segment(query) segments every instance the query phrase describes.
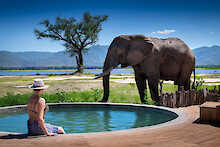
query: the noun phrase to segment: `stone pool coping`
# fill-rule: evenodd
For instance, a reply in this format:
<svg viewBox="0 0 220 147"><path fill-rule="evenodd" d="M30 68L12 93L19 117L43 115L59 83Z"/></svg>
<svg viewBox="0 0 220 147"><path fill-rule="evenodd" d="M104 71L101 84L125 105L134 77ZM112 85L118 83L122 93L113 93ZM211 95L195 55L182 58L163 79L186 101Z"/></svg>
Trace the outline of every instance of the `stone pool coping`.
<svg viewBox="0 0 220 147"><path fill-rule="evenodd" d="M107 106L114 106L119 107L121 106L126 107L126 106L130 107L134 107L151 108L159 110L166 111L173 113L177 115L177 118L167 122L151 126L147 126L138 128L127 129L123 130L107 131L103 132L98 132L80 133L74 133L77 134L95 134L99 135L109 133L115 133L119 134L135 133L148 130L156 129L164 127L173 126L184 123L184 122L188 120L189 116L185 113L176 109L169 108L161 106L157 106L142 104L137 104L119 103L102 103L92 102L94 103L86 102L79 102L75 103L46 103L50 106L57 106L64 105L68 106L73 105L94 105L100 106L98 105ZM0 114L2 113L15 112L15 111L17 112L26 110L26 106L28 105L16 105L18 106L14 106L0 107ZM15 133L17 132L1 132L0 130L0 133L8 134ZM70 135L72 134L68 134L66 135Z"/></svg>

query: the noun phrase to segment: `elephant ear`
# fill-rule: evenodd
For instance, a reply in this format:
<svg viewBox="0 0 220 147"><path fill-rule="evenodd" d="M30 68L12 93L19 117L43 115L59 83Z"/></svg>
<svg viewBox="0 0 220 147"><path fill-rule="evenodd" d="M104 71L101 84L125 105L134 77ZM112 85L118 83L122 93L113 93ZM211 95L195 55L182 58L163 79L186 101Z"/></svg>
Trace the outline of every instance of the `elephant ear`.
<svg viewBox="0 0 220 147"><path fill-rule="evenodd" d="M150 38L148 38L142 35L138 35L134 36L131 36L130 39L129 47L127 55L127 60L130 66L131 65L136 65L142 62L145 58L153 56L153 50L154 46L153 43Z"/></svg>

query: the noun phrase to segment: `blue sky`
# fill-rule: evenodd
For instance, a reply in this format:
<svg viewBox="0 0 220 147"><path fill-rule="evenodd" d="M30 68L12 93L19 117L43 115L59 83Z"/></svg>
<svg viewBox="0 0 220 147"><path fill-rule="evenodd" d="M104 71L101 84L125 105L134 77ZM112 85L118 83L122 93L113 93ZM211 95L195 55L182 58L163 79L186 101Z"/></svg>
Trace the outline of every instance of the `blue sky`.
<svg viewBox="0 0 220 147"><path fill-rule="evenodd" d="M104 22L102 31L99 35L99 40L96 44L105 45L109 45L113 39L115 37L121 34L143 34L149 36L162 38L173 37L177 37L185 41L192 49L203 46L220 45L220 1L214 0L0 0L0 50L15 51L52 51L52 52L64 50L64 48L61 41L53 41L49 39L45 39L37 40L34 34L34 28L40 28L39 22L43 21L44 19L55 20L56 16L65 17L74 17L79 20L84 12L89 12L93 15L108 15L109 17L108 21Z"/></svg>

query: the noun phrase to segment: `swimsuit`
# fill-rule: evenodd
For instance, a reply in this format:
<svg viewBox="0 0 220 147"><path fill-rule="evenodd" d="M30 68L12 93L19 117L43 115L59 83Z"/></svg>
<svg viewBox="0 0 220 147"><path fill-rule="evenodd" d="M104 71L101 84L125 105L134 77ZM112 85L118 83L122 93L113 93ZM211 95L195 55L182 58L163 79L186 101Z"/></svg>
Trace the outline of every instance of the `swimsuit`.
<svg viewBox="0 0 220 147"><path fill-rule="evenodd" d="M28 135L45 135L40 125L37 120L31 121L29 119L27 123L28 127ZM45 122L45 126L48 132L50 133L54 133L59 134L58 130L58 126L53 125L46 123ZM48 111L48 109L49 109L47 105L46 106L44 110L45 111L43 112ZM28 110L36 114L37 112L32 110Z"/></svg>
<svg viewBox="0 0 220 147"><path fill-rule="evenodd" d="M28 120L28 135L45 135L45 134L42 129L40 125L37 120L32 121ZM50 125L52 124L45 123L45 126L48 132L50 133L54 133L59 134L58 130L58 126Z"/></svg>

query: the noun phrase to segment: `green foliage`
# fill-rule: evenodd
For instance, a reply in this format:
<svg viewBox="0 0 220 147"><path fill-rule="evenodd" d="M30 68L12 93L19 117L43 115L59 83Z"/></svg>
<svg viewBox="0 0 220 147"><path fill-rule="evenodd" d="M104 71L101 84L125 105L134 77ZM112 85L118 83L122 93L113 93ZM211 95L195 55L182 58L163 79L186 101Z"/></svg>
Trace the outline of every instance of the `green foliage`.
<svg viewBox="0 0 220 147"><path fill-rule="evenodd" d="M178 86L173 84L165 83L163 83L163 91L172 92L174 92L178 90Z"/></svg>
<svg viewBox="0 0 220 147"><path fill-rule="evenodd" d="M93 92L93 96L95 101L99 101L97 100L100 99L102 97L103 91L101 89L95 88L91 88L91 89Z"/></svg>
<svg viewBox="0 0 220 147"><path fill-rule="evenodd" d="M156 105L156 102L153 100L152 99L149 95L148 97L149 94L147 93L149 93L146 89L145 91L145 98L147 102L148 105Z"/></svg>
<svg viewBox="0 0 220 147"><path fill-rule="evenodd" d="M204 78L198 77L197 76L195 83L195 90L196 90L200 89L205 82L203 79Z"/></svg>
<svg viewBox="0 0 220 147"><path fill-rule="evenodd" d="M56 94L59 102L64 102L67 96L67 93L65 91L58 89L57 90Z"/></svg>
<svg viewBox="0 0 220 147"><path fill-rule="evenodd" d="M29 98L31 95L32 94L20 94L14 95L10 93L8 93L7 96L5 96L1 98L0 99L0 107L5 106L21 105L27 104L27 102Z"/></svg>

